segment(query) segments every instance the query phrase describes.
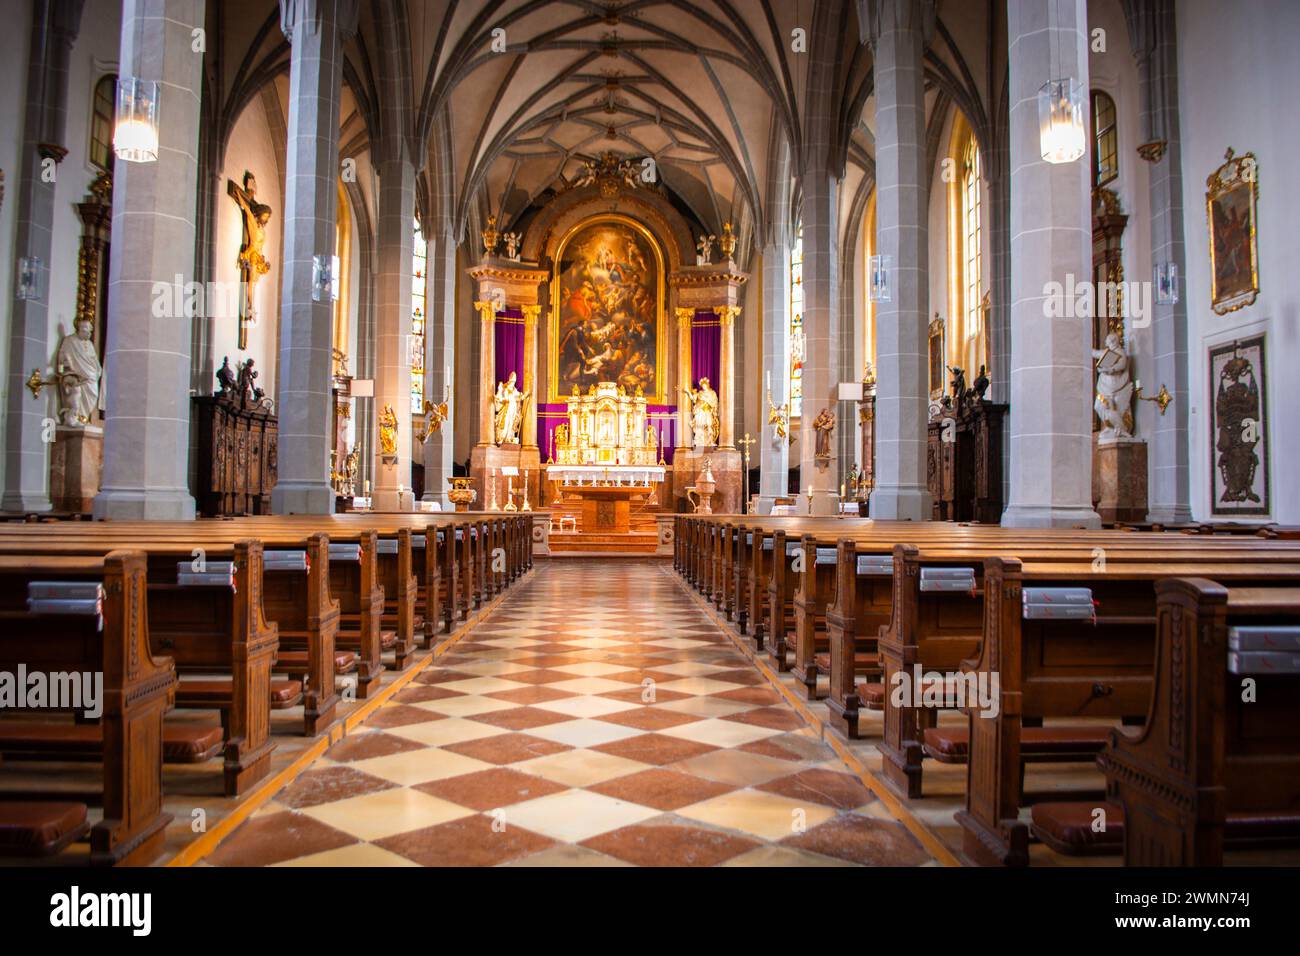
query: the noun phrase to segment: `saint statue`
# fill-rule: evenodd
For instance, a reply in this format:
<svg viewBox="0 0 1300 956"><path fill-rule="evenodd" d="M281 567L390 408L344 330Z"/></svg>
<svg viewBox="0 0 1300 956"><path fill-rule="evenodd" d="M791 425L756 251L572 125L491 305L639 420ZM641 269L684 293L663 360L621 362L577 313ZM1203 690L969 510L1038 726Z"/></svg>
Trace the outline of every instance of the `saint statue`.
<svg viewBox="0 0 1300 956"><path fill-rule="evenodd" d="M815 458L819 460L829 460L831 456L831 436L836 424L836 418L829 408L823 408L814 420L813 425L816 432Z"/></svg>
<svg viewBox="0 0 1300 956"><path fill-rule="evenodd" d="M385 404L379 417L381 456L386 457L395 457L397 453L397 435L398 423L392 404Z"/></svg>
<svg viewBox="0 0 1300 956"><path fill-rule="evenodd" d="M503 237L505 244L507 257L512 260L518 260L520 244L522 237L521 233L516 232L512 233L505 233Z"/></svg>
<svg viewBox="0 0 1300 956"><path fill-rule="evenodd" d="M523 408L527 396L516 387L517 375L512 370L507 381L498 384L493 400L495 440L496 444L517 444L520 440L520 430L522 422Z"/></svg>
<svg viewBox="0 0 1300 956"><path fill-rule="evenodd" d="M1098 436L1098 441L1110 441L1132 438L1134 424L1131 408L1134 388L1129 371L1129 360L1117 330L1113 329L1106 335L1104 348L1092 351L1097 371L1096 397L1094 409L1102 423L1102 428Z"/></svg>
<svg viewBox="0 0 1300 956"><path fill-rule="evenodd" d="M85 426L93 422L96 411L103 408L100 386L102 371L93 339L93 322L84 318L75 322L75 332L64 336L59 345L56 361L56 368L60 400L60 423L65 426Z"/></svg>
<svg viewBox="0 0 1300 956"><path fill-rule="evenodd" d="M254 304L254 289L259 278L269 272L270 264L263 254L266 236L266 227L272 212L270 207L256 201L256 179L247 169L244 175L242 188L232 180L228 180L227 192L240 208L243 224L242 239L238 262L243 293L240 307L238 345L240 350L247 349L247 330L256 320Z"/></svg>
<svg viewBox="0 0 1300 956"><path fill-rule="evenodd" d="M697 243L697 247L699 254L697 258L697 265L711 265L712 247L717 237L714 235L702 234Z"/></svg>
<svg viewBox="0 0 1300 956"><path fill-rule="evenodd" d="M709 378L700 378L698 389L682 388L682 392L687 396L690 407L690 419L693 439L692 446L697 449L713 447L717 445L719 433L718 411L719 405L718 395L710 386Z"/></svg>

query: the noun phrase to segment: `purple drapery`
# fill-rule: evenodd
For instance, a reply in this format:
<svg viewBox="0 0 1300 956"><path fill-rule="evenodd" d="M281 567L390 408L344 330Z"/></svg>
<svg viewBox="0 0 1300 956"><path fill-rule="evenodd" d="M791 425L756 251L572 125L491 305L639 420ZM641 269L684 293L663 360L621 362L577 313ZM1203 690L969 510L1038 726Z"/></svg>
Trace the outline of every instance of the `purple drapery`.
<svg viewBox="0 0 1300 956"><path fill-rule="evenodd" d="M494 389L496 383L506 381L512 371L516 374L516 385L520 390L524 390L524 322L522 310L512 307L497 313L494 326L495 370Z"/></svg>
<svg viewBox="0 0 1300 956"><path fill-rule="evenodd" d="M691 358L692 374L691 387L698 387L701 378L708 378L713 391L719 391L721 368L720 364L721 326L719 318L714 312L697 311L691 323Z"/></svg>
<svg viewBox="0 0 1300 956"><path fill-rule="evenodd" d="M671 465L673 460L673 450L676 444L677 407L669 405L653 405L647 404L648 424L656 429L662 442L664 460ZM538 406L538 443L544 460L549 459L552 451L551 440L555 428L568 420L568 403L545 403Z"/></svg>

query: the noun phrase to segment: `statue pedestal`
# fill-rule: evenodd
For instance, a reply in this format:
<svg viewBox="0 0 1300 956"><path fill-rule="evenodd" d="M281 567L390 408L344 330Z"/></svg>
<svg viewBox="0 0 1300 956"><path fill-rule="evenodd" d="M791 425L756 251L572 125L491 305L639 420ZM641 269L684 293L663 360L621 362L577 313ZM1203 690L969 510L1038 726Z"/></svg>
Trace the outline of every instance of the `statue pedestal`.
<svg viewBox="0 0 1300 956"><path fill-rule="evenodd" d="M696 486L705 458L709 459L711 471L715 480L715 490L711 500L712 512L720 514L742 514L746 503L742 500L743 474L742 456L738 449L714 449L699 451L692 449L679 449L675 451L672 471L674 510L683 513L692 513L692 508L686 497L686 488Z"/></svg>
<svg viewBox="0 0 1300 956"><path fill-rule="evenodd" d="M75 427L56 426L55 441L51 450L50 498L54 511L88 513L92 510L93 500L99 490L102 470L103 444L103 429L95 426Z"/></svg>
<svg viewBox="0 0 1300 956"><path fill-rule="evenodd" d="M488 482L490 475L495 486L496 510L504 511L507 504L507 489L513 480L516 507L522 507L525 473L527 477L527 496L531 510L540 507L538 493L542 476L539 448L522 448L517 444L476 446L471 449L470 474L479 495L473 510L489 511L493 502L492 490ZM502 470L509 467L516 467L519 473L512 479L506 477Z"/></svg>
<svg viewBox="0 0 1300 956"><path fill-rule="evenodd" d="M1148 492L1147 445L1143 439L1121 439L1110 441L1097 441L1094 446L1092 484L1092 495L1096 510L1104 523L1135 523L1145 521L1148 509Z"/></svg>

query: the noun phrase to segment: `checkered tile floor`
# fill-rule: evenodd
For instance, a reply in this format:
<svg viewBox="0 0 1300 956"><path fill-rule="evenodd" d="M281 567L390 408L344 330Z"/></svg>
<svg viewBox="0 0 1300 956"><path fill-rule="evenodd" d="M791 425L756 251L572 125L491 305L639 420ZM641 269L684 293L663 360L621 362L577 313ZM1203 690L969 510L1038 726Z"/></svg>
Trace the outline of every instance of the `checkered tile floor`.
<svg viewBox="0 0 1300 956"><path fill-rule="evenodd" d="M481 625L225 840L206 860L218 865L917 865L933 862L918 842L834 755L691 601L661 561L565 560L544 563Z"/></svg>

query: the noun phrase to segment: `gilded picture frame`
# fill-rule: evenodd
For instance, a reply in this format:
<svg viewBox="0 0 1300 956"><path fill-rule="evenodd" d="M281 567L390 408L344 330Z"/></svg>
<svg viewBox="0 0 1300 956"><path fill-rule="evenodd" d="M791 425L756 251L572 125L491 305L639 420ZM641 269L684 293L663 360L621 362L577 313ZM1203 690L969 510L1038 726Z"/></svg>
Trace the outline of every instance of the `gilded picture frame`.
<svg viewBox="0 0 1300 956"><path fill-rule="evenodd" d="M1207 178L1206 206L1209 241L1212 309L1220 316L1254 304L1259 292L1257 233L1258 165L1253 152L1236 157L1231 147L1225 152L1225 162Z"/></svg>
<svg viewBox="0 0 1300 956"><path fill-rule="evenodd" d="M608 378L600 374L568 374L561 366L570 334L578 324L578 317L573 315L567 299L574 292L570 275L570 289L565 286L569 246L594 229L604 226L621 228L651 251L655 275L653 315L655 326L653 335L646 338L654 343L653 369L654 387L644 389L645 396L653 404L663 403L665 394L666 323L665 314L667 261L661 243L643 223L630 217L614 213L601 213L583 219L566 232L556 247L550 284L551 307L548 325L548 402L563 402L576 384L583 393L598 379L620 383L618 367Z"/></svg>
<svg viewBox="0 0 1300 956"><path fill-rule="evenodd" d="M944 335L945 329L944 322L936 313L935 317L928 326L929 392L931 400L937 400L941 399L945 389L945 372L946 366L944 348Z"/></svg>

